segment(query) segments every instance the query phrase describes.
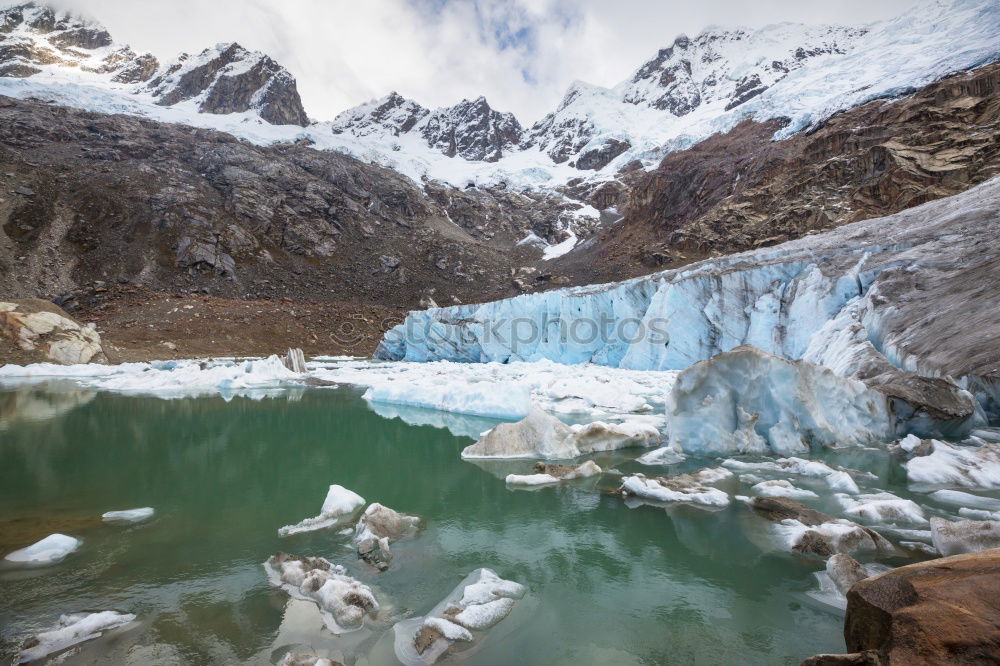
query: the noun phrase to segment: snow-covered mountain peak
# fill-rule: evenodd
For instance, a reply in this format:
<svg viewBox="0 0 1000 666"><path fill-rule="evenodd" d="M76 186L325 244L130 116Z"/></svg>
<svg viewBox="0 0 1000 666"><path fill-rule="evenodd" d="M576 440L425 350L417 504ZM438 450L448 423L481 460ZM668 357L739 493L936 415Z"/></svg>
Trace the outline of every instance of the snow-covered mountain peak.
<svg viewBox="0 0 1000 666"><path fill-rule="evenodd" d="M448 157L458 157L471 161L495 162L520 146L523 129L513 114L494 111L483 95L473 99L464 99L452 106L429 110L393 91L387 96L350 109L338 115L330 126L334 134L350 134L356 137L389 140L405 135L419 136L426 146Z"/></svg>
<svg viewBox="0 0 1000 666"><path fill-rule="evenodd" d="M218 114L238 113L253 109L265 120L276 125L308 125L308 119L301 104L294 79L288 71L264 53L248 50L236 43L221 43L194 56L183 54L173 63L160 70L149 83L147 89L157 100L157 104L168 106L193 100L200 112Z"/></svg>
<svg viewBox="0 0 1000 666"><path fill-rule="evenodd" d="M196 112L222 114L251 112L271 124L308 124L292 75L265 54L250 51L234 43L219 44L194 56L183 55L163 67L151 53L137 54L127 45L114 42L109 32L99 23L37 3L27 3L0 10L0 76L32 79L62 86L82 86L121 95L146 95L159 105L168 107L191 101Z"/></svg>

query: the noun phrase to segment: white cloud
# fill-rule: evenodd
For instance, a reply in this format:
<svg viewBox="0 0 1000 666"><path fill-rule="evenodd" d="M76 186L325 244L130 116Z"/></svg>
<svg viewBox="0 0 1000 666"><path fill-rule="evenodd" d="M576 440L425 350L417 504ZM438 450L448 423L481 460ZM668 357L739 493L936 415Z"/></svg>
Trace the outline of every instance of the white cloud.
<svg viewBox="0 0 1000 666"><path fill-rule="evenodd" d="M295 74L308 114L319 119L329 119L346 108L395 90L428 106L451 105L463 97L486 96L495 109L515 111L521 121L528 124L556 106L569 83L577 79L609 86L622 80L680 33L696 34L709 24L756 27L780 21L860 24L893 16L913 5L912 0L841 0L835 3L803 3L797 0L698 0L452 0L130 0L57 0L57 5L92 17L106 25L116 39L169 60L181 51L196 52L214 43L233 41L267 52Z"/></svg>

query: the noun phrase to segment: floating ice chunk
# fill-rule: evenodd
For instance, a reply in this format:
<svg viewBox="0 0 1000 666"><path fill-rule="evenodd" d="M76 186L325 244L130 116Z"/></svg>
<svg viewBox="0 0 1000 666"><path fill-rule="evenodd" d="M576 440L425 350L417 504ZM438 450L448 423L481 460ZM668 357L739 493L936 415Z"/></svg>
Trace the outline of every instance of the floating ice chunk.
<svg viewBox="0 0 1000 666"><path fill-rule="evenodd" d="M335 666L335 663L330 659L313 655L288 652L279 663L278 666Z"/></svg>
<svg viewBox="0 0 1000 666"><path fill-rule="evenodd" d="M953 446L940 441L933 440L933 452L925 456L916 457L906 463L907 479L912 484L943 485L987 489L1000 488L1000 444L988 443L978 447Z"/></svg>
<svg viewBox="0 0 1000 666"><path fill-rule="evenodd" d="M772 472L816 478L822 478L830 488L836 491L854 494L861 492L850 473L845 470L836 470L820 461L810 460L794 457L776 459L775 461L753 462L746 462L733 459L725 459L721 465L729 469L738 471L761 472Z"/></svg>
<svg viewBox="0 0 1000 666"><path fill-rule="evenodd" d="M526 418L515 423L502 423L483 434L479 441L463 450L461 456L465 459L512 458L568 459L591 453L630 447L648 447L657 442L661 436L656 428L644 423L632 423L612 424L597 422L584 425L568 426L535 406Z"/></svg>
<svg viewBox="0 0 1000 666"><path fill-rule="evenodd" d="M400 539L414 535L418 529L420 518L406 515L378 503L372 503L364 512L356 526L353 538L359 557L383 572L388 568L392 555L389 544Z"/></svg>
<svg viewBox="0 0 1000 666"><path fill-rule="evenodd" d="M431 629L437 632L445 639L449 641L464 641L471 642L473 638L469 630L462 626L448 620L437 617L431 617L424 620L423 627Z"/></svg>
<svg viewBox="0 0 1000 666"><path fill-rule="evenodd" d="M874 563L862 565L848 555L841 553L836 553L827 560L826 570L815 574L819 584L819 591L808 593L818 600L837 608L846 609L847 603L846 594L853 585L861 580L891 569L887 566Z"/></svg>
<svg viewBox="0 0 1000 666"><path fill-rule="evenodd" d="M686 457L684 454L671 447L661 447L642 455L635 461L644 465L672 465L683 461Z"/></svg>
<svg viewBox="0 0 1000 666"><path fill-rule="evenodd" d="M648 447L660 442L661 437L658 429L647 423L628 421L615 424L598 421L587 424L578 424L570 426L571 433L570 438L578 451L582 454L614 450L633 447Z"/></svg>
<svg viewBox="0 0 1000 666"><path fill-rule="evenodd" d="M155 512L154 508L150 507L144 507L135 509L105 512L102 516L103 520L109 522L139 522L147 520L153 516Z"/></svg>
<svg viewBox="0 0 1000 666"><path fill-rule="evenodd" d="M322 557L298 557L285 553L277 553L263 564L272 585L283 589L295 598L313 602L319 607L326 626L334 633L343 633L360 629L363 625L365 617L377 613L379 606L369 587L346 575L346 570L341 566L332 564Z"/></svg>
<svg viewBox="0 0 1000 666"><path fill-rule="evenodd" d="M902 540L897 543L901 547L908 550L921 553L935 557L940 557L941 555L939 551L932 545L919 541L910 541Z"/></svg>
<svg viewBox="0 0 1000 666"><path fill-rule="evenodd" d="M783 550L817 555L824 558L836 553L853 553L873 554L882 552L893 553L893 546L875 531L848 520L837 518L805 506L798 502L784 497L752 497L747 504L755 513L771 522L771 537L778 547Z"/></svg>
<svg viewBox="0 0 1000 666"><path fill-rule="evenodd" d="M751 491L754 495L768 497L786 497L799 500L804 499L813 499L818 498L817 494L811 490L797 488L787 480L769 480L760 482L751 487Z"/></svg>
<svg viewBox="0 0 1000 666"><path fill-rule="evenodd" d="M1000 511L1000 499L984 497L961 491L943 489L931 492L928 496L939 502L953 506L982 509L988 511Z"/></svg>
<svg viewBox="0 0 1000 666"><path fill-rule="evenodd" d="M329 488L319 515L315 517L306 519L297 524L284 526L278 529L279 536L288 536L294 534L328 528L342 523L344 519L352 516L366 502L361 496L337 484L333 484Z"/></svg>
<svg viewBox="0 0 1000 666"><path fill-rule="evenodd" d="M562 481L595 476L602 473L601 468L592 461L586 461L578 465L574 466L554 465L542 463L537 463L535 467L536 473L528 475L509 474L505 479L507 484L533 486L554 484Z"/></svg>
<svg viewBox="0 0 1000 666"><path fill-rule="evenodd" d="M933 545L945 557L956 554L976 552L989 549L1000 548L1000 521L961 520L953 522L937 517L932 517L930 523Z"/></svg>
<svg viewBox="0 0 1000 666"><path fill-rule="evenodd" d="M967 519L980 520L987 520L1000 521L1000 512L994 512L978 509L972 509L963 507L958 510L959 517L960 516Z"/></svg>
<svg viewBox="0 0 1000 666"><path fill-rule="evenodd" d="M708 468L689 474L681 474L649 479L641 474L624 477L619 490L623 496L634 496L641 499L667 503L682 502L720 507L728 506L730 502L728 493L706 485L732 476L731 472L722 468Z"/></svg>
<svg viewBox="0 0 1000 666"><path fill-rule="evenodd" d="M832 490L845 493L856 494L861 492L853 478L846 471L834 471L825 477L825 481Z"/></svg>
<svg viewBox="0 0 1000 666"><path fill-rule="evenodd" d="M772 452L786 454L810 451L809 442L832 448L888 439L893 431L887 400L884 395L867 387L863 382L838 376L826 368L801 361L791 361L746 345L698 363L681 372L667 400L667 417L671 443L689 453L712 454Z"/></svg>
<svg viewBox="0 0 1000 666"><path fill-rule="evenodd" d="M840 594L845 595L854 584L870 576L862 565L849 555L842 553L835 553L826 561L826 572L830 577Z"/></svg>
<svg viewBox="0 0 1000 666"><path fill-rule="evenodd" d="M853 497L846 494L835 494L836 498L848 516L873 523L881 523L926 525L928 521L921 507L911 500L903 499L889 493L877 493L875 494L861 494Z"/></svg>
<svg viewBox="0 0 1000 666"><path fill-rule="evenodd" d="M478 569L468 576L424 617L403 621L395 625L395 649L398 659L405 664L434 664L457 642L471 645L463 649L475 649L487 636L480 633L498 624L509 615L526 592L525 587L515 582L503 579L488 569Z"/></svg>
<svg viewBox="0 0 1000 666"><path fill-rule="evenodd" d="M53 564L59 562L79 547L81 543L80 539L57 533L49 536L25 548L9 553L4 559L10 562L39 565Z"/></svg>
<svg viewBox="0 0 1000 666"><path fill-rule="evenodd" d="M472 630L482 630L487 629L495 625L508 615L515 605L515 599L508 597L503 597L493 600L478 604L470 604L454 616L457 623Z"/></svg>
<svg viewBox="0 0 1000 666"><path fill-rule="evenodd" d="M38 660L82 642L100 637L104 632L127 624L134 621L136 617L134 614L123 614L113 611L105 611L94 613L82 613L61 615L57 626L51 630L38 634L29 647L19 652L17 664Z"/></svg>
<svg viewBox="0 0 1000 666"><path fill-rule="evenodd" d="M502 419L516 419L525 417L531 409L531 390L529 385L513 382L467 382L457 378L453 381L429 383L401 381L382 384L369 388L363 396L366 401L385 402Z"/></svg>

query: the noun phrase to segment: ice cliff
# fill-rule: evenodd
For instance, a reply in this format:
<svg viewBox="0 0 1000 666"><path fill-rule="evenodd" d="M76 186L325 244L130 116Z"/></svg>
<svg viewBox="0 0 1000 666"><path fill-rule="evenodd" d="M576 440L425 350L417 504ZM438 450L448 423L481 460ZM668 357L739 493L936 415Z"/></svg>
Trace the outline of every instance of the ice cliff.
<svg viewBox="0 0 1000 666"><path fill-rule="evenodd" d="M412 361L507 362L549 360L567 364L586 363L641 370L680 370L742 345L751 345L776 356L824 365L841 377L861 380L885 396L897 429L925 433L961 430L982 419L982 409L997 414L1000 383L1000 314L992 303L1000 278L1000 261L993 241L1000 228L1000 179L996 178L964 193L881 218L864 221L769 248L708 260L624 282L522 295L501 301L411 312L403 323L386 333L375 358Z"/></svg>

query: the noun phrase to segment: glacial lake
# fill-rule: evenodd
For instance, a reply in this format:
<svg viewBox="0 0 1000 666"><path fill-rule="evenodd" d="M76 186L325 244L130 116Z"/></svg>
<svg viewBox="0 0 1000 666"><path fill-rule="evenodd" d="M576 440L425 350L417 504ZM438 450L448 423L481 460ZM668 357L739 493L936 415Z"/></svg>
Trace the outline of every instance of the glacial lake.
<svg viewBox="0 0 1000 666"><path fill-rule="evenodd" d="M377 414L354 388L279 390L253 397L160 399L91 391L62 381L0 391L0 552L5 554L58 531L82 539L82 546L57 565L28 569L0 565L0 652L5 660L16 654L16 641L52 627L63 612L114 610L137 614L137 622L72 650L65 663L277 663L289 649L331 656L353 664L392 664L392 624L432 609L468 572L483 566L530 589L522 608L493 630L467 664L797 664L810 654L844 651L841 614L811 598L822 561L762 550L756 538L765 524L738 501L718 511L686 506L629 506L615 494L615 474L531 491L508 489L503 476L530 471L531 462L466 462L458 453L473 440L442 429ZM370 629L337 637L325 630L314 607L269 586L261 563L278 551L328 558L374 589L383 609ZM392 568L380 574L357 559L348 535L333 529L280 538L278 528L317 514L330 484L336 483L402 512L422 516L425 525L417 538L393 544ZM911 498L884 450L847 451L838 462L879 474L878 486ZM102 523L103 511L154 506L154 519L128 527ZM661 473L633 462L641 448L591 457L606 469ZM692 459L668 471L685 471L719 462ZM486 430L492 422L472 419L466 428ZM728 492L747 493L734 478Z"/></svg>

